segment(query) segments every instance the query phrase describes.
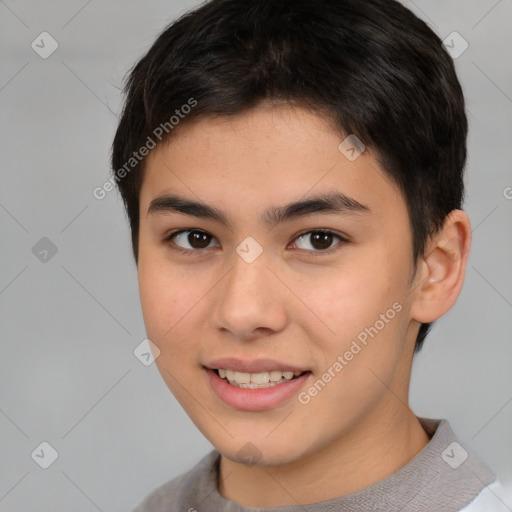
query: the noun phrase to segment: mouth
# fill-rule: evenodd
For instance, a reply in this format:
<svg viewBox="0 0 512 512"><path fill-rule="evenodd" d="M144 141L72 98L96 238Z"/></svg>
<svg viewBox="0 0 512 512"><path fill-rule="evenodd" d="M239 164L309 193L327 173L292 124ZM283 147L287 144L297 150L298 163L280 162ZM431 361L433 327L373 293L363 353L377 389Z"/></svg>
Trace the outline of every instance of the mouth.
<svg viewBox="0 0 512 512"><path fill-rule="evenodd" d="M226 381L231 385L236 387L248 389L263 389L287 383L299 377L307 372L300 371L276 370L252 373L246 372L236 371L229 369L219 368L211 370L215 373L222 379Z"/></svg>
<svg viewBox="0 0 512 512"><path fill-rule="evenodd" d="M276 408L291 401L307 383L312 375L312 371L302 371L296 368L288 368L281 370L276 369L276 364L271 364L272 368L265 371L259 368L257 372L245 372L238 364L238 369L218 367L204 367L212 391L224 404L241 411L263 411Z"/></svg>

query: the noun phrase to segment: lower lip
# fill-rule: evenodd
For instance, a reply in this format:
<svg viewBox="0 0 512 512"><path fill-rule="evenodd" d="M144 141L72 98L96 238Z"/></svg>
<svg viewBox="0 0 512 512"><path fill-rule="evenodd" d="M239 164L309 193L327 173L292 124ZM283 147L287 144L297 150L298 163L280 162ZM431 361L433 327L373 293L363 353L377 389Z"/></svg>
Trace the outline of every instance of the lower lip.
<svg viewBox="0 0 512 512"><path fill-rule="evenodd" d="M242 388L229 384L226 380L219 377L216 372L210 369L206 368L207 375L214 390L221 400L231 407L245 411L260 411L274 408L281 404L299 391L312 372L308 372L287 382L265 388L255 389Z"/></svg>

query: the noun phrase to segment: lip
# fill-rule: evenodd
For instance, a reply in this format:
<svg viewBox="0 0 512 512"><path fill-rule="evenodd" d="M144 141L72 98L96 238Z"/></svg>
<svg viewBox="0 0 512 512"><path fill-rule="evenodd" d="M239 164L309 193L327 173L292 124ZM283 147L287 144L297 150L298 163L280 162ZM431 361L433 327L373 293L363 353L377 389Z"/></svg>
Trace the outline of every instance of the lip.
<svg viewBox="0 0 512 512"><path fill-rule="evenodd" d="M290 398L297 395L300 389L310 377L311 371L306 373L287 382L265 388L257 389L241 388L231 385L224 379L220 378L214 370L204 367L213 390L224 403L236 409L243 411L263 411L277 407ZM225 368L225 366L220 366L220 368Z"/></svg>
<svg viewBox="0 0 512 512"><path fill-rule="evenodd" d="M250 373L268 372L276 370L298 372L305 372L309 369L289 365L289 364L269 359L245 360L230 357L228 358L221 358L211 361L204 365L207 369L229 369L235 371Z"/></svg>

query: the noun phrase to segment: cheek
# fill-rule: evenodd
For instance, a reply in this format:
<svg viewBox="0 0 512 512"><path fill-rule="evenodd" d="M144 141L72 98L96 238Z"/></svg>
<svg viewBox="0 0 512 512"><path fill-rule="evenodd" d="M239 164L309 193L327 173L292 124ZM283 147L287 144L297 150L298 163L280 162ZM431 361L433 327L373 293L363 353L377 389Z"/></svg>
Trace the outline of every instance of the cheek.
<svg viewBox="0 0 512 512"><path fill-rule="evenodd" d="M363 255L355 261L347 260L346 264L331 269L308 279L301 279L296 289L298 297L303 297L305 302L316 315L321 322L316 321L318 325L323 324L320 332L330 334L332 339L343 340L350 339L379 319L379 315L391 307L395 301L399 300L403 293L399 283L391 269L372 261L372 257L365 259Z"/></svg>
<svg viewBox="0 0 512 512"><path fill-rule="evenodd" d="M180 325L180 319L186 318L187 313L191 308L194 302L194 288L177 268L165 263L156 254L153 258L150 253L140 252L138 268L138 279L141 304L146 330L149 338L154 340L158 345L166 345L168 340L173 338Z"/></svg>
<svg viewBox="0 0 512 512"><path fill-rule="evenodd" d="M208 329L208 313L206 297L216 282L214 277L197 270L193 270L191 265L189 271L169 262L160 251L147 251L140 254L138 269L139 292L144 322L148 338L156 344L161 352L156 362L159 367L164 367L174 375L185 374L185 368L195 365Z"/></svg>
<svg viewBox="0 0 512 512"><path fill-rule="evenodd" d="M370 251L366 257L362 255L356 262L349 262L328 278L317 280L320 286L312 287L310 283L304 283L303 291L311 302L311 309L320 313L318 315L329 330L323 326L317 342L322 347L324 368L319 371L324 372L331 368L338 378L331 379L337 383L329 386L332 391L339 390L331 396L335 400L337 392L348 393L347 400L355 400L369 392L370 387L376 392L381 385L376 376L382 376L384 381L389 381L402 353L407 323L407 305L405 301L407 292L406 280L403 276L404 262L381 249L382 261L376 262ZM314 330L311 328L310 337L315 338ZM308 285L311 289L306 293Z"/></svg>
<svg viewBox="0 0 512 512"><path fill-rule="evenodd" d="M198 342L191 334L191 323L194 317L194 305L198 300L189 290L194 289L189 280L185 279L176 269L169 265L159 265L157 258L150 259L143 256L139 258L138 272L139 276L139 290L142 310L147 336L159 349L160 353L155 361L162 378L180 403L185 407L187 396L183 387L191 388L191 384L188 380L191 366L195 364L194 358L197 353ZM150 264L145 263L150 260Z"/></svg>
<svg viewBox="0 0 512 512"><path fill-rule="evenodd" d="M153 266L145 265L143 260L139 260L139 291L144 321L148 335L161 338L166 329L169 330L173 324L174 316L178 314L177 307L179 303L179 299L170 286L166 274L160 272Z"/></svg>

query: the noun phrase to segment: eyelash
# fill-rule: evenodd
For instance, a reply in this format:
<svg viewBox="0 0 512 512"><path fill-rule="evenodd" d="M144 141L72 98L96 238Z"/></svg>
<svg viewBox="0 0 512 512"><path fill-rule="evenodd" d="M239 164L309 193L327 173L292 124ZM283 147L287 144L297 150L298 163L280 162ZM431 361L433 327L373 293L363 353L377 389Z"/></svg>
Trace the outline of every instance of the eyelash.
<svg viewBox="0 0 512 512"><path fill-rule="evenodd" d="M340 249L340 247L350 241L345 237L328 229L315 229L299 233L294 239L294 241L303 236L316 233L329 234L339 239L340 242L330 249L322 250L301 250L306 252L308 256L313 256L313 257L330 254ZM180 234L194 232L203 233L209 236L213 239L214 237L205 231L198 229L189 228L173 232L164 238L164 242L172 242L173 237ZM174 244L171 249L185 255L191 255L196 256L208 248L198 249L185 249Z"/></svg>

